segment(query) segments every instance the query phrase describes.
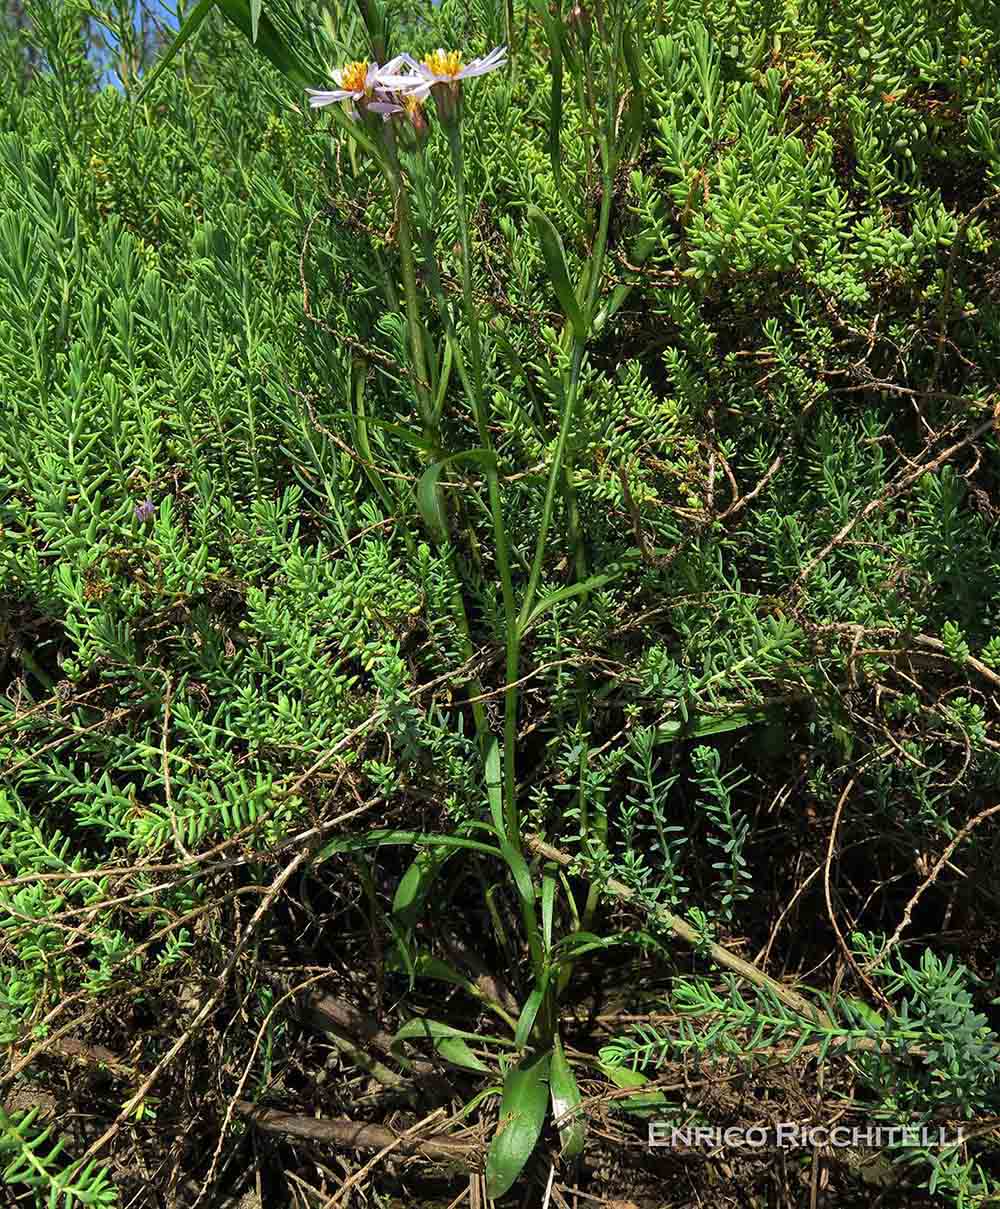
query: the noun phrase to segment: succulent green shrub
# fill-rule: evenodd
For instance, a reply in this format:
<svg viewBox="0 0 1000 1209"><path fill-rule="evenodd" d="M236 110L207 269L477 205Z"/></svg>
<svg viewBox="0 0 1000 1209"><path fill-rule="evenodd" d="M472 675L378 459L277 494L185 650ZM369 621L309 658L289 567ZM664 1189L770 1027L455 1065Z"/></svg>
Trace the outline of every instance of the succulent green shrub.
<svg viewBox="0 0 1000 1209"><path fill-rule="evenodd" d="M974 952L995 927L996 688L1000 656L996 401L1000 324L996 293L1000 9L995 3L609 4L586 13L548 5L219 4L161 70L106 83L87 31L121 28L123 8L37 0L26 23L8 6L0 53L16 83L0 100L0 1037L16 1056L56 1033L73 1003L107 1026L111 1003L176 1002L176 979L225 969L190 922L243 892L206 856L219 846L267 881L305 835L317 888L361 881L410 996L400 1041L421 1037L419 988L436 977L470 992L453 1019L427 1022L439 1054L470 1073L463 1035L482 1037L502 1115L525 1105L521 1136L497 1132L489 1172L497 1196L520 1175L551 1103L574 1109L588 1064L567 1060L557 1023L588 965L631 946L655 953L686 1013L723 1019L730 1052L752 1058L761 1021L815 1039L817 1027L783 1006L765 1019L734 989L693 982L655 924L661 909L694 922L706 941L767 932L797 888L796 859L822 864L831 832L832 908L855 941L852 996L819 982L834 1033L874 1029L849 1006L880 988L878 1037L892 1043L917 1011L921 1044L957 1029L961 1042L916 1077L892 1048L863 1066L873 1111L995 1116L995 1039L984 1016L996 971L961 972L943 939L917 963L862 938L891 931L950 843L964 878L940 868L922 892L923 931L958 913ZM429 115L430 133L309 109L304 91L348 60L456 46L469 58L508 42L511 68L465 85L460 126ZM0 1154L9 1181L68 1203L107 1203L108 1177L81 1151L54 1151L34 1116L3 1115ZM462 923L462 878L489 882L487 955L518 993L483 1032L471 979L446 961L442 932ZM979 1205L996 1196L996 1146L983 1131L960 1157L917 1156L921 1179L950 1204ZM837 945L818 877L780 940L789 969ZM631 888L643 915L627 933L601 908L613 879ZM535 833L574 855L570 878L537 855ZM589 1065L602 1079L636 1051L626 1037ZM148 1129L129 1089L104 1107ZM660 1061L700 1033L643 1040ZM171 1048L159 1035L141 1059L147 1076ZM583 1146L582 1133L562 1122L566 1154Z"/></svg>

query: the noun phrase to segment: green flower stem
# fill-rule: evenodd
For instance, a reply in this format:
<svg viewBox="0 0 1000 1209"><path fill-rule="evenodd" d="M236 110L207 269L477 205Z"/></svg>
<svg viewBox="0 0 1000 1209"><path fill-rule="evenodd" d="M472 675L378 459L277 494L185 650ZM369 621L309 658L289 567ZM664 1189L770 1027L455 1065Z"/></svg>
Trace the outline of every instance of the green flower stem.
<svg viewBox="0 0 1000 1209"><path fill-rule="evenodd" d="M573 342L568 386L564 394L562 417L554 455L550 468L529 582L522 603L519 618L518 631L525 629L534 602L541 576L548 531L553 513L555 495L559 482L571 421L574 414L581 376L586 339L578 336Z"/></svg>
<svg viewBox="0 0 1000 1209"><path fill-rule="evenodd" d="M584 140L584 166L586 177L586 193L589 198L593 190L592 137L597 127L596 119L592 105L588 105L584 78L577 72L575 80L578 107L583 115L582 132Z"/></svg>
<svg viewBox="0 0 1000 1209"><path fill-rule="evenodd" d="M413 251L409 205L401 169L392 136L386 136L387 162L382 165L389 184L396 216L407 320L415 379L415 391L426 437L438 449L440 441L426 359L423 327L421 323Z"/></svg>
<svg viewBox="0 0 1000 1209"><path fill-rule="evenodd" d="M597 309L601 275L607 242L616 158L612 138L609 133L602 148L604 175L602 202L592 262L594 267L589 281L584 312L587 317L588 327L592 327ZM580 758L580 783L578 803L581 832L587 852L591 847L591 827L598 845L603 846L607 838L607 815L605 810L598 811L592 820L585 779L588 752L584 741ZM591 883L582 915L582 928L589 931L597 907L600 891L596 883ZM585 732L587 719L586 672L579 672L577 687L581 738ZM567 982L572 972L572 964L568 964L562 972ZM588 596L585 592L578 602L582 608Z"/></svg>
<svg viewBox="0 0 1000 1209"><path fill-rule="evenodd" d="M374 461L368 438L368 431L365 398L365 378L367 366L363 363L355 362L352 368L354 379L354 412L355 444L362 460L365 473L386 509L386 516L392 516L395 510L395 506Z"/></svg>
<svg viewBox="0 0 1000 1209"><path fill-rule="evenodd" d="M517 619L507 539L502 510L497 463L495 455L485 469L507 631L504 749L504 823L507 841L519 855L522 850L515 774L517 689L520 640L520 626ZM493 452L483 385L483 359L478 310L473 290L463 148L458 117L455 112L444 122L453 161L462 258L463 301L469 330L472 362L472 403L482 448ZM535 911L534 896L529 899L519 893L519 903L536 982L543 974L544 954Z"/></svg>
<svg viewBox="0 0 1000 1209"><path fill-rule="evenodd" d="M523 629L531 610L540 580L548 530L551 521L555 492L564 462L569 425L574 413L581 379L583 358L593 319L606 249L612 197L615 157L612 148L606 143L603 149L604 173L604 186L597 234L591 259L583 310L587 323L587 331L574 335L569 382L564 397L564 407L554 460L551 466L531 574L521 610L518 629Z"/></svg>
<svg viewBox="0 0 1000 1209"><path fill-rule="evenodd" d="M602 141L602 156L604 175L601 207L583 309L587 325L587 333L578 340L574 352L573 369L577 370L576 378L567 394L567 410L563 418L563 431L574 411L579 385L579 371L576 355L579 348L581 367L583 348L594 325L609 228L614 176L617 160L612 135L609 131ZM589 756L585 737L588 718L587 675L581 669L577 674L575 684L581 742L579 769L578 806L581 833L586 851L591 851L591 827L598 845L603 847L607 838L607 813L601 809L592 820L587 794L586 771ZM566 452L564 474L568 524L577 580L581 581L587 577L586 554L572 476L572 454ZM600 889L595 883L590 885L582 916L582 929L589 930L599 901ZM574 963L567 963L556 980L558 993L563 990L571 978ZM544 532L540 531L540 545L536 555L539 566L543 555ZM588 593L579 598L578 607L584 608ZM563 451L557 446L557 461Z"/></svg>
<svg viewBox="0 0 1000 1209"><path fill-rule="evenodd" d="M446 341L441 383L434 404L435 430L439 430L448 378L453 364L467 395L475 408L476 392L468 371L437 274L433 269L436 254L433 240L424 223L417 227L422 240L426 262L431 270L429 285L436 299L444 328ZM451 579L453 595L452 608L463 637L463 657L468 660L475 656L463 592L463 580L457 568L453 552L447 551L446 562ZM471 707L481 752L485 756L490 729L482 699L486 690L477 676L467 686L473 699ZM422 149L418 148L418 154L414 161L413 181L423 210L427 214ZM471 525L467 528L467 536L478 562L478 543ZM475 492L475 496L486 511L490 510Z"/></svg>
<svg viewBox="0 0 1000 1209"><path fill-rule="evenodd" d="M575 337L569 382L565 395L560 428L552 464L550 468L542 514L529 580L516 623L508 628L506 676L504 746L504 770L505 804L510 802L508 821L520 826L517 807L514 757L517 739L518 687L521 638L528 622L540 580L547 538L571 423L575 410L585 348L585 338Z"/></svg>
<svg viewBox="0 0 1000 1209"><path fill-rule="evenodd" d="M365 397L365 377L367 366L362 362L356 362L352 368L354 378L354 419L355 441L357 451L361 458L364 471L376 492L386 511L386 517L392 517L396 511L396 505L376 465L368 438L367 415ZM401 526L403 539L408 555L414 562L417 557L416 543L409 526Z"/></svg>
<svg viewBox="0 0 1000 1209"><path fill-rule="evenodd" d="M463 302L469 330L472 362L472 401L481 447L493 452L493 445L484 397L483 376L483 358L479 317L473 290L463 145L457 115L445 124L453 163L462 255ZM515 715L517 689L510 686L518 679L519 646L518 629L508 544L502 509L497 463L495 457L485 471L506 624L507 642L505 712L510 713L512 696ZM513 728L505 724L504 763L504 813L508 841L520 852L521 848L520 824L515 779L516 724Z"/></svg>
<svg viewBox="0 0 1000 1209"><path fill-rule="evenodd" d="M518 678L520 641L536 597L542 571L548 532L551 521L556 489L562 475L566 495L577 578L586 578L586 558L572 478L572 459L567 454L569 428L576 410L585 351L595 310L607 241L612 193L614 156L606 143L603 156L605 172L604 189L584 308L588 330L574 335L569 380L564 396L562 418L555 452L549 475L532 568L512 642L508 644L507 683L511 686ZM517 709L517 688L508 689L505 705L505 786L513 781L513 767L508 768L506 753L516 739ZM581 830L586 835L588 824L588 814L581 762L581 787L580 792ZM582 728L586 720L584 708L581 703L580 722ZM587 760L585 751L580 761Z"/></svg>
<svg viewBox="0 0 1000 1209"><path fill-rule="evenodd" d="M591 259L592 268L584 309L588 324L588 330L593 323L607 243L614 186L614 177L617 166L617 157L613 142L613 135L609 133L604 141L602 156L604 171L602 198L597 235Z"/></svg>
<svg viewBox="0 0 1000 1209"><path fill-rule="evenodd" d="M399 226L400 255L414 373L417 379L416 386L417 401L420 408L425 435L436 448L440 448L440 431L441 401L435 399L430 389L424 341L424 331L420 316L412 238L412 224L402 170L391 133L387 132L385 143L388 158L379 161L390 188ZM453 617L460 633L463 659L469 662L475 654L462 587L462 580L455 563L454 554L448 550L445 559L451 584ZM473 676L465 687L473 699L471 707L478 740L484 751L489 728L484 704L481 699L486 691L478 676Z"/></svg>

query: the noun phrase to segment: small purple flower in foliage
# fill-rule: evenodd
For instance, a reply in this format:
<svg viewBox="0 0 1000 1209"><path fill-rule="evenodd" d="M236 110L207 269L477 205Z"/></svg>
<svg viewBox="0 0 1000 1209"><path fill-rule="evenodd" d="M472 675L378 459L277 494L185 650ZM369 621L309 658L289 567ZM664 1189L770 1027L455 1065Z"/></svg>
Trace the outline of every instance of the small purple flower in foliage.
<svg viewBox="0 0 1000 1209"><path fill-rule="evenodd" d="M337 89L327 91L308 89L310 107L317 108L340 102L346 103L349 116L357 117L358 108L369 109L386 117L401 111L402 106L390 98L393 92L406 88L415 82L413 76L398 74L398 68L405 63L403 56L398 56L383 66L365 61L353 61L332 73Z"/></svg>
<svg viewBox="0 0 1000 1209"><path fill-rule="evenodd" d="M407 90L410 95L422 99L433 94L441 120L450 124L458 115L461 81L477 77L504 67L507 61L507 46L498 46L487 55L464 64L460 52L440 48L418 61L408 55L402 56L403 62L415 73Z"/></svg>
<svg viewBox="0 0 1000 1209"><path fill-rule="evenodd" d="M445 51L442 47L428 55L419 64L407 55L403 61L416 70L426 86L432 87L437 84L449 84L483 75L505 66L507 59L507 46L499 46L483 57L472 60L464 66L460 53L456 51Z"/></svg>
<svg viewBox="0 0 1000 1209"><path fill-rule="evenodd" d="M148 498L135 506L135 512L136 518L141 522L147 522L155 513L156 509L154 503Z"/></svg>

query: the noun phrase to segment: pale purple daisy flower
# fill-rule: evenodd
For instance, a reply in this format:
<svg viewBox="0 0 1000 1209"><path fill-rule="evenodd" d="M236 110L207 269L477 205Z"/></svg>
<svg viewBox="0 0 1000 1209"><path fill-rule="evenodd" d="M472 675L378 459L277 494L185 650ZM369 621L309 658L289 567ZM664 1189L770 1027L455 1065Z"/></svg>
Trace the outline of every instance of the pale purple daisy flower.
<svg viewBox="0 0 1000 1209"><path fill-rule="evenodd" d="M401 56L402 60L418 74L419 80L415 85L411 83L411 91L417 95L424 94L436 84L455 84L459 81L480 76L503 67L507 60L507 46L498 46L485 56L471 60L468 64L463 65L460 53L439 48L418 62L408 55Z"/></svg>
<svg viewBox="0 0 1000 1209"><path fill-rule="evenodd" d="M135 513L136 517L140 522L144 522L150 519L155 513L156 509L154 504L151 499L146 499L135 506Z"/></svg>
<svg viewBox="0 0 1000 1209"><path fill-rule="evenodd" d="M334 80L340 87L328 91L308 89L310 107L317 108L340 102L350 102L351 112L359 101L367 109L380 113L385 117L400 111L401 106L388 98L388 93L405 90L415 79L411 74L401 75L397 69L407 61L401 54L383 66L365 61L354 61L332 72Z"/></svg>

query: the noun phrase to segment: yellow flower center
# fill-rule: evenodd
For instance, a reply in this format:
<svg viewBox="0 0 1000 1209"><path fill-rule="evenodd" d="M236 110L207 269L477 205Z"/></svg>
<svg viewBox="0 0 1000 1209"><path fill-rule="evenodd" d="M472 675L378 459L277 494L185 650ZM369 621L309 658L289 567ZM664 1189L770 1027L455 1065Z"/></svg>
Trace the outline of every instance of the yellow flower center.
<svg viewBox="0 0 1000 1209"><path fill-rule="evenodd" d="M355 61L347 64L341 71L341 89L352 92L365 92L369 65L367 61Z"/></svg>
<svg viewBox="0 0 1000 1209"><path fill-rule="evenodd" d="M424 105L423 99L411 94L404 94L402 98L402 104L407 114L412 118L422 113Z"/></svg>
<svg viewBox="0 0 1000 1209"><path fill-rule="evenodd" d="M423 63L435 76L453 79L457 77L462 68L461 55L456 51L445 52L442 50L437 50L424 58Z"/></svg>

